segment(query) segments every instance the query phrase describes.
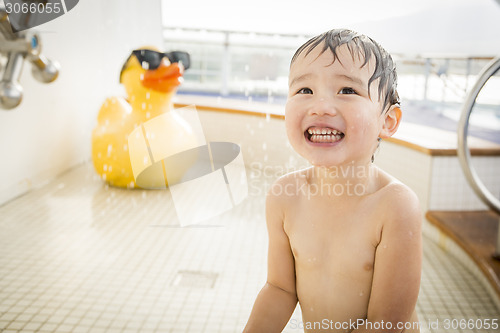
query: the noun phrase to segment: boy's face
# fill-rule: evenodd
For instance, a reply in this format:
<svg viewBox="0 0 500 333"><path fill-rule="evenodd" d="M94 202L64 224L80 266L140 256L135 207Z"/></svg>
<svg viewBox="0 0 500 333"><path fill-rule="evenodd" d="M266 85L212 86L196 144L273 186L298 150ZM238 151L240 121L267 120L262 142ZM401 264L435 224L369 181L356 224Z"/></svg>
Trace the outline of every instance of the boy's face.
<svg viewBox="0 0 500 333"><path fill-rule="evenodd" d="M288 138L293 148L313 165L329 167L350 163L369 163L377 145L377 139L384 123L383 104L378 97L378 80L372 82L368 93L368 82L374 71L374 62L372 58L365 66L361 67L364 61L363 57L356 54L352 56L345 44L337 48L337 54L339 59L332 63L333 59L332 53L328 50L320 54L323 45L319 45L306 56L304 51L295 61L290 68L288 98L285 110L285 122Z"/></svg>

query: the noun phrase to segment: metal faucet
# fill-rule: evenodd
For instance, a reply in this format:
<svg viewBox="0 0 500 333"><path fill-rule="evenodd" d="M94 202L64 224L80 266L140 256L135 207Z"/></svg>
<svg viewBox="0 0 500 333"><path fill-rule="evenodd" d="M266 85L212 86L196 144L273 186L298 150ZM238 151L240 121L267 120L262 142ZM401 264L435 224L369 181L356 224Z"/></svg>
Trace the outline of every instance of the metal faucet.
<svg viewBox="0 0 500 333"><path fill-rule="evenodd" d="M25 58L32 63L32 74L39 82L48 83L53 81L58 77L60 66L57 62L49 60L41 54L41 45L39 36L35 33L28 33L24 31L16 33L13 33L9 22L7 13L4 6L0 5L0 54L4 54L8 57L0 84L0 107L4 109L12 109L18 106L21 102L23 94L23 88L19 83L19 79L22 71L23 63Z"/></svg>

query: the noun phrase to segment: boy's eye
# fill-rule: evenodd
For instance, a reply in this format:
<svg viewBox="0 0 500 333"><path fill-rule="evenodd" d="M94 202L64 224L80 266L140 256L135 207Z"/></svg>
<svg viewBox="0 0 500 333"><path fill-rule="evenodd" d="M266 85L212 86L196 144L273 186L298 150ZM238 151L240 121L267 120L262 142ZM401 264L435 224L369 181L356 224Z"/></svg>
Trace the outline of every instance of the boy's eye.
<svg viewBox="0 0 500 333"><path fill-rule="evenodd" d="M357 93L353 88L345 87L346 88L342 88L339 92L339 94L357 94Z"/></svg>
<svg viewBox="0 0 500 333"><path fill-rule="evenodd" d="M311 94L313 93L311 89L309 88L302 88L298 90L297 93L298 94Z"/></svg>

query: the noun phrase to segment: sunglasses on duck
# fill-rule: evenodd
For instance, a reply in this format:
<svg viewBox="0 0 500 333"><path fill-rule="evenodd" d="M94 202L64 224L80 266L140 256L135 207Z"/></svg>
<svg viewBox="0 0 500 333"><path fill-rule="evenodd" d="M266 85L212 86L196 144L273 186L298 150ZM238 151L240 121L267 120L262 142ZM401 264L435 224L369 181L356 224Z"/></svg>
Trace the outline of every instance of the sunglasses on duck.
<svg viewBox="0 0 500 333"><path fill-rule="evenodd" d="M158 68L163 58L165 57L172 63L181 62L185 70L190 67L190 57L187 52L179 51L174 51L166 53L145 49L141 49L139 50L133 50L131 56L134 55L138 60L141 65L144 69L154 70L154 69Z"/></svg>
<svg viewBox="0 0 500 333"><path fill-rule="evenodd" d="M147 70L153 70L157 69L160 65L163 58L167 58L171 63L182 63L184 69L188 69L190 66L190 57L189 53L182 51L175 51L164 53L151 50L147 49L140 49L134 50L132 52L125 62L120 73L120 80L121 82L122 73L126 67L130 57L135 56L143 68Z"/></svg>

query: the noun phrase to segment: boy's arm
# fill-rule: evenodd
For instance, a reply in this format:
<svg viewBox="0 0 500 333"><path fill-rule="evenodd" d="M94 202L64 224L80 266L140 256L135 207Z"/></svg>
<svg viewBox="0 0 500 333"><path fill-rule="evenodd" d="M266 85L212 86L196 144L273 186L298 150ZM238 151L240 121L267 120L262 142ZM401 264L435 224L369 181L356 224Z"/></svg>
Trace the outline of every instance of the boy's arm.
<svg viewBox="0 0 500 333"><path fill-rule="evenodd" d="M388 201L387 209L389 213L382 226L381 237L375 253L374 272L370 299L367 314L367 321L378 324L383 322L385 325L376 330L370 330L368 325L352 332L403 332L404 324L411 322L419 291L421 272L422 250L421 225L421 212L419 202L415 194L404 186L398 184Z"/></svg>
<svg viewBox="0 0 500 333"><path fill-rule="evenodd" d="M293 255L291 251L289 240L283 228L284 215L282 202L286 199L273 194L273 188L276 189L276 186L283 186L282 182L278 181L273 186L267 196L266 201L266 216L269 239L268 256L268 267L267 282L259 293L255 302L249 319L244 331L245 333L254 332L262 333L281 332L286 325L297 304L297 299L295 285L295 268ZM282 191L274 193L284 193Z"/></svg>

